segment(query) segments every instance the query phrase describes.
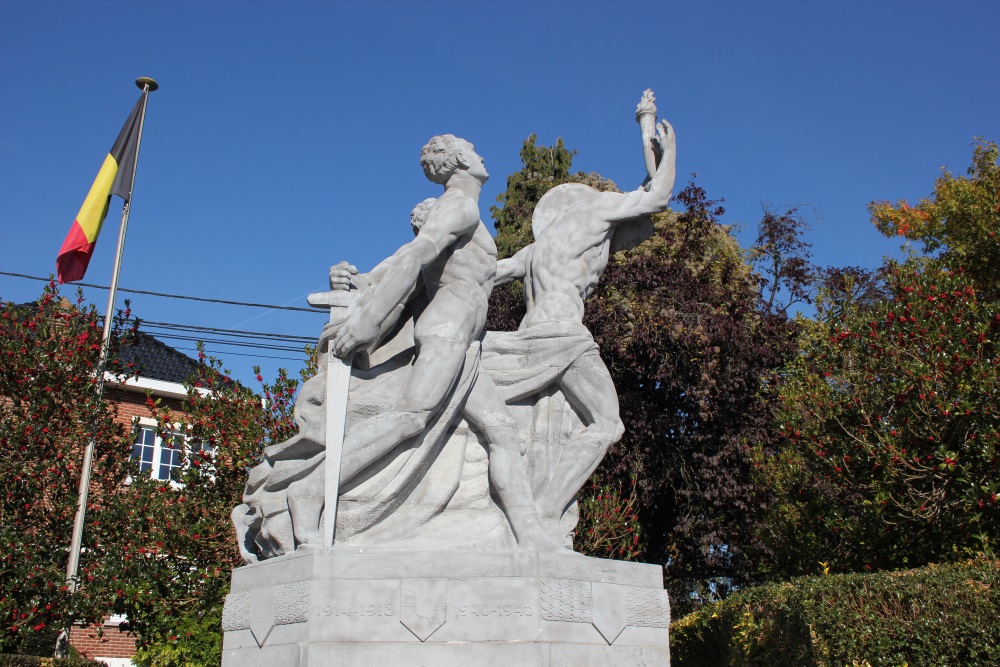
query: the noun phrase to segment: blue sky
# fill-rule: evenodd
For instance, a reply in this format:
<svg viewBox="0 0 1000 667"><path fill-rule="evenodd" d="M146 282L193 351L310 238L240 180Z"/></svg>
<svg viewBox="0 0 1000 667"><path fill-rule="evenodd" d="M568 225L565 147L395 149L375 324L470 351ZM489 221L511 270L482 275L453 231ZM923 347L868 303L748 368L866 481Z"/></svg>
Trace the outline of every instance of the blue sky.
<svg viewBox="0 0 1000 667"><path fill-rule="evenodd" d="M307 293L324 289L328 265L347 258L365 271L410 238L408 213L413 204L437 193L418 168L419 149L432 134L451 132L474 142L492 175L479 204L490 229L489 207L519 164L518 151L530 132L546 145L560 137L577 152L574 168L602 173L629 190L642 181L643 165L634 108L643 89L654 88L661 115L672 121L678 136L678 190L693 171L711 196L726 198L726 222L743 225L748 243L763 203L800 206L815 225L809 236L818 264L875 266L899 245L876 234L865 209L871 199L915 199L928 194L941 166L964 173L975 135L1000 141L1000 53L995 42L1000 2L521 2L65 2L9 0L0 4L0 225L0 271L44 276L54 271L55 255L106 153L138 95L133 79L152 75L162 87L150 97L120 285L135 289L241 301L304 306ZM322 328L322 314L290 313L135 296L132 309L147 320L312 336ZM120 205L115 200L85 282L109 283ZM0 299L22 301L36 299L42 283L0 275ZM246 379L251 365L299 367L299 362L223 353L225 365ZM103 309L107 293L88 289L87 296Z"/></svg>

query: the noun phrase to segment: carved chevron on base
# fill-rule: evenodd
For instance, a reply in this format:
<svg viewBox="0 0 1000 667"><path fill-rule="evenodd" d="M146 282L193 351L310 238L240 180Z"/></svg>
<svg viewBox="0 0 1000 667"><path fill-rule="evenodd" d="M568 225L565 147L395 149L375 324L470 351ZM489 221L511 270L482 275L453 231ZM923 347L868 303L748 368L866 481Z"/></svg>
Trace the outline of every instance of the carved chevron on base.
<svg viewBox="0 0 1000 667"><path fill-rule="evenodd" d="M336 551L278 558L236 570L223 615L225 635L223 667L319 667L329 665L487 665L517 659L526 665L668 665L669 605L658 566L594 559L572 554L398 551L369 553Z"/></svg>

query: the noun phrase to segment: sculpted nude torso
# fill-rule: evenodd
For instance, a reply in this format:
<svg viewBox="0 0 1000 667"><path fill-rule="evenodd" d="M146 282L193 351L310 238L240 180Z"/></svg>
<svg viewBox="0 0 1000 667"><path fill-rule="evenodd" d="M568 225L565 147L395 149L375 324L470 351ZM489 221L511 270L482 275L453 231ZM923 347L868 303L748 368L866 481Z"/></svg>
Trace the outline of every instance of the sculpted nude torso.
<svg viewBox="0 0 1000 667"><path fill-rule="evenodd" d="M434 411L460 375L466 352L483 330L488 305L489 295L492 290L496 264L496 248L491 236L480 220L476 210L476 225L471 233L461 237L444 251L421 272L428 303L414 324L414 337L419 360L441 378L453 378L452 382L436 381L431 388L417 377L409 385L406 400L408 405L418 410Z"/></svg>
<svg viewBox="0 0 1000 667"><path fill-rule="evenodd" d="M400 441L421 431L443 402L461 374L466 352L482 331L496 268L496 248L491 236L480 221L477 203L462 193L453 191L444 195L427 208L426 220L413 243L426 246L428 258L403 300L410 297L421 282L428 302L414 323L414 336L417 354L412 373L399 405L400 411L414 414L407 427L383 442ZM385 447L373 442L373 447L346 447L342 475L345 481L381 455ZM399 259L390 258L369 275L374 289L383 282L400 280ZM337 351L348 352L346 345Z"/></svg>

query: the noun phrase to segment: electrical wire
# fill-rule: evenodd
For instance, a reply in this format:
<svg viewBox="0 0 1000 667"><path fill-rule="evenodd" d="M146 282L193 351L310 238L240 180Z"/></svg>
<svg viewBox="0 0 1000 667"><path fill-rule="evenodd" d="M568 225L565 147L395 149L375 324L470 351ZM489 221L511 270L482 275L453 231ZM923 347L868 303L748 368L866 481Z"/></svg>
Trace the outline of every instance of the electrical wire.
<svg viewBox="0 0 1000 667"><path fill-rule="evenodd" d="M269 355L243 353L231 351L226 351L225 354L227 355L266 359L271 359L293 361L299 362L303 360L303 357L288 357ZM173 349L180 351L198 352L197 348L183 347L174 347Z"/></svg>
<svg viewBox="0 0 1000 667"><path fill-rule="evenodd" d="M291 311L317 313L323 313L323 309L318 309L246 302L218 299L161 293L142 290L130 289L119 287L118 291L122 292L152 296L221 304ZM46 278L24 274L0 271L0 275L16 277L46 282L50 282L52 278ZM75 282L71 284L76 286L107 290L111 287L88 283Z"/></svg>
<svg viewBox="0 0 1000 667"><path fill-rule="evenodd" d="M306 345L317 343L315 337L217 328L162 322L141 321L140 331L159 339L196 342L229 348L250 348L283 352L303 352ZM235 353L227 349L226 354Z"/></svg>
<svg viewBox="0 0 1000 667"><path fill-rule="evenodd" d="M199 336L192 336L163 333L158 332L151 335L158 339L165 339L186 341L193 342L201 342L207 344L223 345L237 347L264 349L293 352L299 351L302 348L240 341L232 341L221 339L215 339Z"/></svg>
<svg viewBox="0 0 1000 667"><path fill-rule="evenodd" d="M213 334L224 334L236 337L243 337L267 339L274 339L307 343L315 342L316 337L281 334L198 326L153 321L140 319L143 330L150 328L195 332L203 332Z"/></svg>
<svg viewBox="0 0 1000 667"><path fill-rule="evenodd" d="M225 348L249 348L282 352L304 353L304 345L315 344L316 337L192 325L144 320L140 319L141 331L155 338L191 342L199 342ZM128 291L152 295L239 305L311 312L323 312L318 310L280 306L276 306L171 295L122 289ZM278 357L265 355L243 354L226 349L224 354L229 354L296 361L301 358ZM48 282L51 279L0 271L0 275L4 275ZM81 283L74 283L78 285L106 289L106 287ZM197 348L178 348L193 351Z"/></svg>

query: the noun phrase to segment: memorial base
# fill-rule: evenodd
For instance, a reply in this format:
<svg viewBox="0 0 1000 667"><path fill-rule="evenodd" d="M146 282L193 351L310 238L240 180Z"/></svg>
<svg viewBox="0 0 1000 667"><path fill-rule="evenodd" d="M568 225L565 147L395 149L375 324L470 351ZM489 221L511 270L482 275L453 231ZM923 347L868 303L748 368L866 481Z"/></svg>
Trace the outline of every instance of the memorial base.
<svg viewBox="0 0 1000 667"><path fill-rule="evenodd" d="M223 614L223 667L450 666L471 667L493 665L590 667L654 665L669 666L668 630L669 606L659 566L590 558L574 554L549 554L533 552L493 553L449 551L337 551L296 553L236 569Z"/></svg>

